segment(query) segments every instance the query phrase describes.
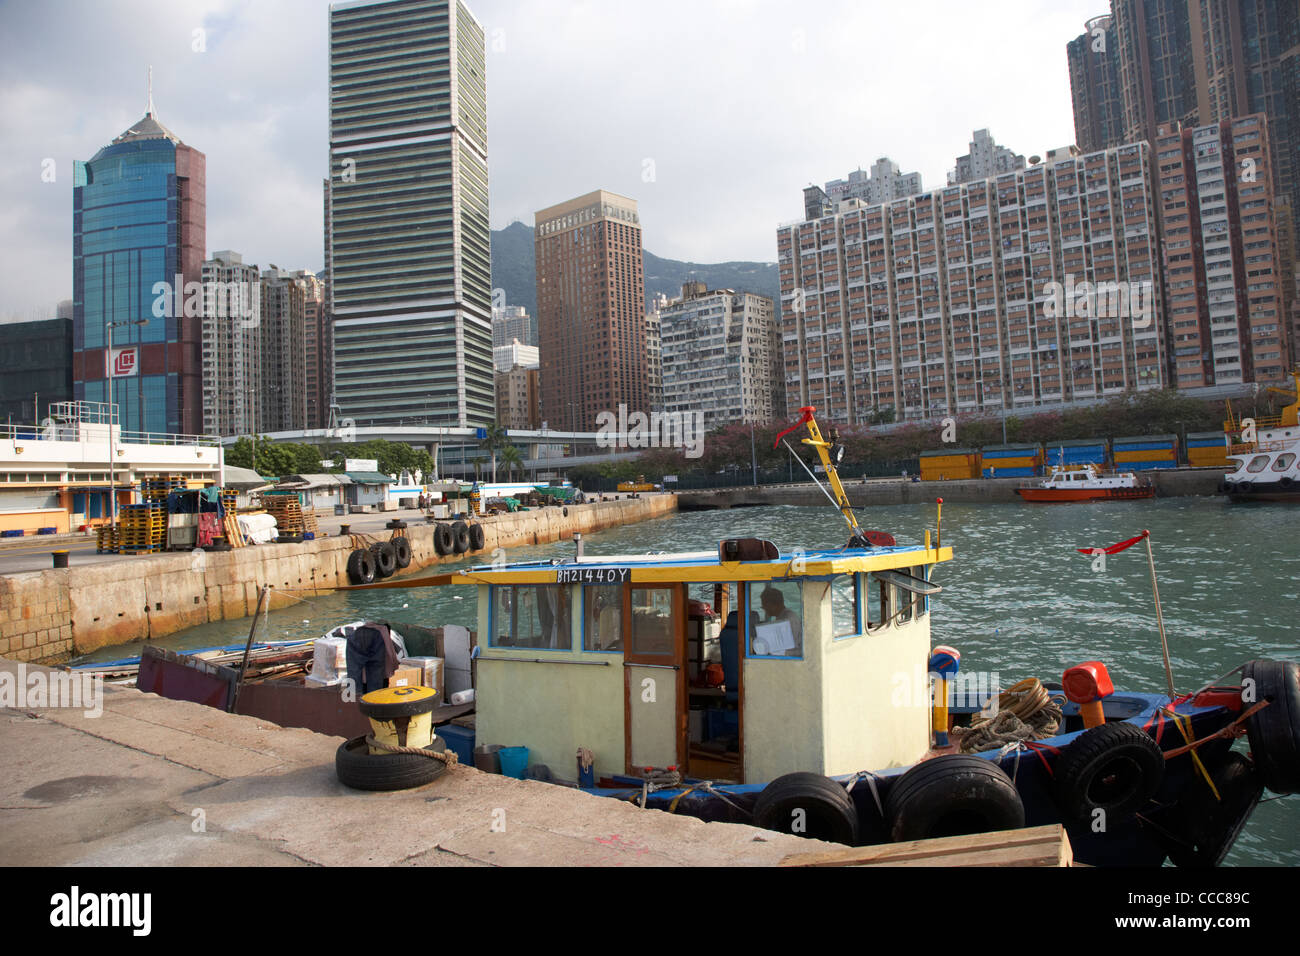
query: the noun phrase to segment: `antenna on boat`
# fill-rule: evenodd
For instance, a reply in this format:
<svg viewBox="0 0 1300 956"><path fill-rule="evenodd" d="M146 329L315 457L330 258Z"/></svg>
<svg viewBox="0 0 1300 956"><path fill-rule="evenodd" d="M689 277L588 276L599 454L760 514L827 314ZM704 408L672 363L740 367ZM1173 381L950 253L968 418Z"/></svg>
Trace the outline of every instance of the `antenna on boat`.
<svg viewBox="0 0 1300 956"><path fill-rule="evenodd" d="M837 462L842 459L844 450L839 440L838 430L832 427L829 441L824 439L814 419L815 407L809 406L800 409L802 417L796 423L778 434L773 444L773 449L782 442L835 507L841 512L851 532L849 547L874 547L888 539L887 545L895 544L892 538L879 532L864 532L858 522L836 468ZM817 452L834 494L827 490L805 463L783 439L787 435L797 430L802 424L807 426L810 437L802 439L803 443L814 448Z"/></svg>

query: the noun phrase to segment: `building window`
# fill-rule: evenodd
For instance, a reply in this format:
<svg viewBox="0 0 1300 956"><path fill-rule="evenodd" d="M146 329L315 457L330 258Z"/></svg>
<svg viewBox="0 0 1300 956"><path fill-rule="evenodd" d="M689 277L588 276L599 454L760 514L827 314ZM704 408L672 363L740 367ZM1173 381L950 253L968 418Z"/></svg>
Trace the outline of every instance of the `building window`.
<svg viewBox="0 0 1300 956"><path fill-rule="evenodd" d="M747 647L749 656L797 659L803 657L803 639L802 598L798 581L771 581L771 582L747 585L749 614Z"/></svg>
<svg viewBox="0 0 1300 956"><path fill-rule="evenodd" d="M568 585L545 585L541 586L497 586L493 587L492 606L491 647L523 647L537 649L569 651L572 647L569 589Z"/></svg>

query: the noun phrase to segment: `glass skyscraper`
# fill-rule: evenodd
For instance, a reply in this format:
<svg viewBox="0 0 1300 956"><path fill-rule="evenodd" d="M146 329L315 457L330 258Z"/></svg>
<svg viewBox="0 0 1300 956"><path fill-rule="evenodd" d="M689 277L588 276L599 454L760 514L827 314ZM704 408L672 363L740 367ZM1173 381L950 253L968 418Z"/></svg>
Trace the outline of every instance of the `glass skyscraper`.
<svg viewBox="0 0 1300 956"><path fill-rule="evenodd" d="M335 398L341 415L363 425L408 422L484 426L494 419L485 57L485 32L464 4L450 0L362 0L330 6L330 151L328 285L334 322Z"/></svg>
<svg viewBox="0 0 1300 956"><path fill-rule="evenodd" d="M74 163L73 379L75 399L108 402L106 325L123 323L112 331L112 348L136 349L112 384L122 430L198 434L202 429L200 318L184 316L184 308L176 309L174 295L160 299L158 282L168 286L200 281L205 249L205 155L186 145L154 117L151 105L143 118L88 160Z"/></svg>

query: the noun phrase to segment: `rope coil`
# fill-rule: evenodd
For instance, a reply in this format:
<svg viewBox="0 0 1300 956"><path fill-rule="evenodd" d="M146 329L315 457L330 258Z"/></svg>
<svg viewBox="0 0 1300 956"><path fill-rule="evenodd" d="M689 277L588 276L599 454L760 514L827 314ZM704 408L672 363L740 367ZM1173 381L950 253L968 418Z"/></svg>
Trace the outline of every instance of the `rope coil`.
<svg viewBox="0 0 1300 956"><path fill-rule="evenodd" d="M1021 742L1042 739L1053 736L1058 732L1063 714L1060 699L1052 697L1038 678L1025 678L999 695L996 714L991 718L976 716L969 727L954 727L951 734L958 743L960 752L969 753L1002 748Z"/></svg>
<svg viewBox="0 0 1300 956"><path fill-rule="evenodd" d="M366 737L366 743L370 746L390 753L401 754L411 754L425 756L442 761L449 767L458 763L457 755L452 751L439 752L416 747L396 747L377 741L372 733Z"/></svg>

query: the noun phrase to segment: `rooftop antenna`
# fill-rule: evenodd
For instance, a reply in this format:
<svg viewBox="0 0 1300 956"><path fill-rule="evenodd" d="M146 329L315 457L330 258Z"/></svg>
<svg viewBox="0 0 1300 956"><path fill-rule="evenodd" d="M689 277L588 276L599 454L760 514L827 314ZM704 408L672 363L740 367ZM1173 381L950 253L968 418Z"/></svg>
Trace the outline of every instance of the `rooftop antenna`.
<svg viewBox="0 0 1300 956"><path fill-rule="evenodd" d="M147 72L147 111L145 115L152 116L154 111L152 93L152 67L149 65Z"/></svg>

